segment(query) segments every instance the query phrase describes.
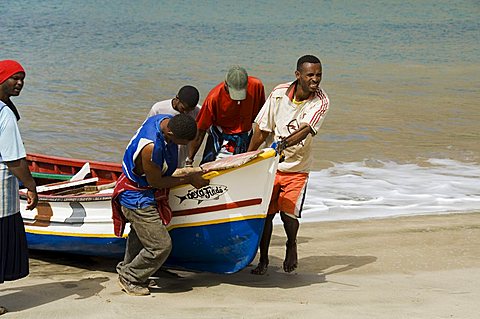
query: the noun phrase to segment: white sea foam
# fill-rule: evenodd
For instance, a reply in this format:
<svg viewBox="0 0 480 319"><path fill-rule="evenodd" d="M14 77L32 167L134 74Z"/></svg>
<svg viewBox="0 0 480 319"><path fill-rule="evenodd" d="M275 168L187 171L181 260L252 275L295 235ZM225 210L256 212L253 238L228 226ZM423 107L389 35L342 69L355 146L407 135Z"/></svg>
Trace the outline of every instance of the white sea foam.
<svg viewBox="0 0 480 319"><path fill-rule="evenodd" d="M364 219L407 215L430 214L439 214L449 212L464 212L480 210L480 166L475 163L466 163L445 159L430 159L428 168L414 164L400 164L393 162L385 162L375 161L373 166L371 161L335 164L332 168L311 172L302 217L302 222ZM282 222L276 217L275 223Z"/></svg>

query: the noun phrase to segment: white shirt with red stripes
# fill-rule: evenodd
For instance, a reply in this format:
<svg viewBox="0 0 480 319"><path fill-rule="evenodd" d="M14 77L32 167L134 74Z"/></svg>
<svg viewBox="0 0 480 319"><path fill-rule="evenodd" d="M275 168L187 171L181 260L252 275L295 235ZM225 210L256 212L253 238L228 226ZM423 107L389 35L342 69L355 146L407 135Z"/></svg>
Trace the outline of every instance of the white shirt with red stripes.
<svg viewBox="0 0 480 319"><path fill-rule="evenodd" d="M288 136L298 129L301 124L305 123L309 124L314 135L316 135L329 109L329 98L323 89L319 88L313 96L309 99L298 105L292 101L295 88L291 90L289 96L286 95L289 87L295 83L289 82L275 87L257 116L255 122L262 131L273 132L275 142ZM313 136L310 133L303 141L296 145L288 147L284 152L285 156L285 160L278 165L278 170L285 172L309 172L313 158L311 153Z"/></svg>

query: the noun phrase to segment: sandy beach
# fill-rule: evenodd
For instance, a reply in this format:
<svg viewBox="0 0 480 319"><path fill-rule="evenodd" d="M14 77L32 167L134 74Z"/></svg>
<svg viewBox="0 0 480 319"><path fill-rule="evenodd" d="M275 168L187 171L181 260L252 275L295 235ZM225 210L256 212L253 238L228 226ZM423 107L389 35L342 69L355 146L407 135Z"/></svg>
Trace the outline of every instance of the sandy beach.
<svg viewBox="0 0 480 319"><path fill-rule="evenodd" d="M106 259L31 252L31 274L27 278L12 282L7 282L0 286L0 304L7 307L10 311L1 318L246 318L478 318L480 294L480 213L470 213L353 221L345 221L302 224L299 233L299 268L294 274L286 274L281 270L285 240L282 227L277 225L272 240L270 267L266 276L250 275L251 266L234 275L222 275L174 271L176 276L165 274L162 286L152 289L152 296L132 297L120 292L114 267L117 261Z"/></svg>
<svg viewBox="0 0 480 319"><path fill-rule="evenodd" d="M132 297L120 291L115 270L118 260L37 252L30 253L30 275L25 279L0 284L0 305L9 309L0 319L59 318L143 319L166 318L289 318L353 319L480 318L480 125L478 77L480 73L480 1L259 1L72 1L52 0L2 1L1 59L15 59L23 65L27 75L21 95L12 99L21 116L19 126L26 152L80 159L121 163L126 146L155 103L174 98L182 85L194 85L200 92L200 105L214 87L224 80L229 66L238 64L263 82L267 97L278 84L294 81L297 58L309 53L322 60L322 87L327 92L332 106L313 144L313 160L303 214L320 219L301 224L298 238L299 268L289 275L282 271L286 240L281 224L274 227L268 272L264 277L249 274L258 261L236 274L224 275L175 271L173 275L165 274L150 296ZM340 219L407 215L440 211L476 211L467 213L346 221Z"/></svg>

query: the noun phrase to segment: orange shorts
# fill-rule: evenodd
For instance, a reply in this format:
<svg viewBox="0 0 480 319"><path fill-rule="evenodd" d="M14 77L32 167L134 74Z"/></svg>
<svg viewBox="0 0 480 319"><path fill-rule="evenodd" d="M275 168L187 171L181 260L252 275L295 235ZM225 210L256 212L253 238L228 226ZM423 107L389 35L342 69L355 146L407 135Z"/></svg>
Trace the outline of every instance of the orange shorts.
<svg viewBox="0 0 480 319"><path fill-rule="evenodd" d="M269 205L268 214L274 214L280 211L296 217L301 217L301 213L304 201L307 185L308 177L308 173L290 173L277 171L276 174L271 200Z"/></svg>

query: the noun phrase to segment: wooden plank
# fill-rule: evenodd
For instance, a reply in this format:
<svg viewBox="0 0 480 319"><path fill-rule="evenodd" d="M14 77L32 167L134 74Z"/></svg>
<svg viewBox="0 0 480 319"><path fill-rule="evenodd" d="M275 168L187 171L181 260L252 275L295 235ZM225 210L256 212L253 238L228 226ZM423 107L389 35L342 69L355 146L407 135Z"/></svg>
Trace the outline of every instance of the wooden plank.
<svg viewBox="0 0 480 319"><path fill-rule="evenodd" d="M68 181L49 184L43 185L37 187L37 193L40 193L50 191L78 186L97 182L98 181L98 177L92 177L94 178L83 179L85 180L73 181Z"/></svg>

